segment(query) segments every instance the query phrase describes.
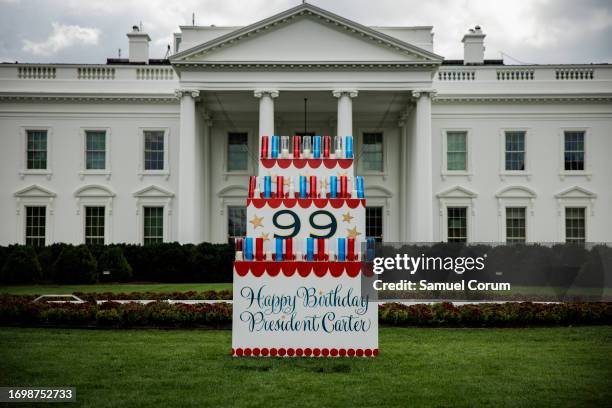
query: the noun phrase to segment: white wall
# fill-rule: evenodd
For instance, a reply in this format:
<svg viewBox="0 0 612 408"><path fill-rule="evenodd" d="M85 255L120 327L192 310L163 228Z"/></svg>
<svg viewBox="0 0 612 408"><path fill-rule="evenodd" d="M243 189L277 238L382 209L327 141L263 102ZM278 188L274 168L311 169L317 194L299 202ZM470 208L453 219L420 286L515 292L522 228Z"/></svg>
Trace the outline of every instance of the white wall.
<svg viewBox="0 0 612 408"><path fill-rule="evenodd" d="M19 217L16 213L16 200L13 194L24 187L36 184L55 192L54 213L50 218L54 241L79 243L83 241L82 221L83 213L77 215L77 207L74 193L78 188L90 184L100 184L108 187L117 194L113 201L113 214L108 220L112 222L110 242L137 242L140 234L136 214L136 200L132 193L153 184L175 193L178 189L178 133L179 129L178 104L124 103L54 103L2 103L0 111L0 132L1 138L0 161L1 165L0 198L0 245L23 241L23 231L19 226ZM141 179L138 174L141 127L169 128L169 141L170 173L167 179L163 176L145 176ZM110 180L103 175L88 175L81 179L79 175L83 155L82 151L81 130L88 127L110 128L110 151L111 171ZM49 180L45 175L27 175L21 178L19 172L22 168L25 156L22 127L39 126L49 127L52 131L49 141L50 155L47 162L53 172ZM170 239L176 239L176 222L171 222Z"/></svg>
<svg viewBox="0 0 612 408"><path fill-rule="evenodd" d="M559 214L555 195L573 186L578 186L597 194L591 216L587 211L587 241L598 242L612 242L612 183L612 162L609 157L612 152L612 108L609 104L533 103L458 103L452 104L434 103L432 113L434 194L458 185L479 194L475 200L474 233L470 240L476 242L490 242L499 241L501 223L495 194L504 187L514 185L526 186L537 194L533 208L533 217L528 217L527 222L533 222L532 236L528 237L528 241L558 242L564 239L564 213ZM452 176L442 177L442 131L449 128L470 130L471 176ZM559 176L562 163L562 128L584 128L587 132L586 162L592 176ZM514 128L527 129L527 171L532 176L500 176L503 142L500 131ZM436 212L434 218L434 236L439 238L441 219ZM439 204L435 199L435 210Z"/></svg>

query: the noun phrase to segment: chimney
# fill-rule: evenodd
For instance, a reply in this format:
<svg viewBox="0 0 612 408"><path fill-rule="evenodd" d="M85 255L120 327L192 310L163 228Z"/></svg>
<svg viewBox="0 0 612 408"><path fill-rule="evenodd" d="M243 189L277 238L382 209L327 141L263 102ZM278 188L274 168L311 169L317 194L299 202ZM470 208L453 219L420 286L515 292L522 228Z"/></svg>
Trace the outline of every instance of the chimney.
<svg viewBox="0 0 612 408"><path fill-rule="evenodd" d="M485 51L484 42L485 35L482 31L480 26L474 26L476 28L470 29L468 33L464 35L462 41L464 44L464 65L484 64L484 52Z"/></svg>
<svg viewBox="0 0 612 408"><path fill-rule="evenodd" d="M129 42L129 62L148 63L149 57L149 43L151 39L147 33L141 32L138 26L134 25L132 28L132 32L128 33L127 35Z"/></svg>

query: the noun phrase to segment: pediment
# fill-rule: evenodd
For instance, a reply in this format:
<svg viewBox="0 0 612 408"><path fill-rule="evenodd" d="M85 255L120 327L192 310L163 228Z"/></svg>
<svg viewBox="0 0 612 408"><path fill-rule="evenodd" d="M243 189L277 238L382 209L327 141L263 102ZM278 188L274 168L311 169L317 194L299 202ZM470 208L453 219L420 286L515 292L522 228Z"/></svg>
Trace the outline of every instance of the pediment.
<svg viewBox="0 0 612 408"><path fill-rule="evenodd" d="M451 188L441 192L436 195L439 198L476 198L478 194L463 187L459 186L455 186Z"/></svg>
<svg viewBox="0 0 612 408"><path fill-rule="evenodd" d="M286 63L295 62L326 63L331 64L345 62L362 63L375 62L429 64L439 65L443 58L426 50L346 19L309 4L303 4L287 11L176 54L171 59L172 64L191 63Z"/></svg>
<svg viewBox="0 0 612 408"><path fill-rule="evenodd" d="M49 198L56 197L57 194L54 192L38 185L32 185L17 191L14 194L14 196L19 198L34 197L40 197Z"/></svg>
<svg viewBox="0 0 612 408"><path fill-rule="evenodd" d="M87 185L82 187L81 187L75 191L74 196L79 198L88 197L114 197L115 193L109 188L105 186L99 185Z"/></svg>
<svg viewBox="0 0 612 408"><path fill-rule="evenodd" d="M138 192L133 193L133 196L139 198L170 198L174 197L174 193L155 185L150 186L145 188L137 191Z"/></svg>
<svg viewBox="0 0 612 408"><path fill-rule="evenodd" d="M245 186L241 185L230 185L223 188L216 193L220 197L246 197L248 190Z"/></svg>
<svg viewBox="0 0 612 408"><path fill-rule="evenodd" d="M526 187L522 186L510 186L502 189L496 193L496 198L536 198L536 193L532 190Z"/></svg>
<svg viewBox="0 0 612 408"><path fill-rule="evenodd" d="M578 186L574 186L560 192L555 195L556 198L587 198L591 199L597 197L597 194Z"/></svg>

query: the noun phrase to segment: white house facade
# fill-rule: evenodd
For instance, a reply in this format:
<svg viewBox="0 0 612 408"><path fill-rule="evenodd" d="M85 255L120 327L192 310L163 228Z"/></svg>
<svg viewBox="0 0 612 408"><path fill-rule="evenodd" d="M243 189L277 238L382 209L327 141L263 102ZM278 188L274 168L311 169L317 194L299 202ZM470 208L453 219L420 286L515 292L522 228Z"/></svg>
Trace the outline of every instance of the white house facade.
<svg viewBox="0 0 612 408"><path fill-rule="evenodd" d="M259 135L354 135L356 173L366 175L367 235L386 241L549 242L612 242L612 66L604 64L574 65L504 65L502 60L484 60L484 35L478 26L463 36L464 60L446 60L434 52L432 27L367 27L309 4L303 4L246 27L182 26L175 36L174 53L166 60L148 59L149 36L135 28L129 35L129 59L109 59L106 65L0 63L0 244L23 243L39 245L57 242L83 243L222 242L244 233L248 176L256 173Z"/></svg>

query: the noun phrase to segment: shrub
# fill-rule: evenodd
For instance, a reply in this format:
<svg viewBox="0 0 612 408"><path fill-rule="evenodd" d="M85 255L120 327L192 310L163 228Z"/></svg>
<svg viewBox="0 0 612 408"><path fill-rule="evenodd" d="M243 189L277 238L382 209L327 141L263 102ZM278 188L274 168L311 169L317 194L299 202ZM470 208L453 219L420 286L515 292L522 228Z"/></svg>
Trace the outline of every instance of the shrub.
<svg viewBox="0 0 612 408"><path fill-rule="evenodd" d="M82 284L95 283L97 275L97 263L91 254L87 246L83 245L75 246L68 245L60 253L54 265L54 281L59 284Z"/></svg>
<svg viewBox="0 0 612 408"><path fill-rule="evenodd" d="M124 282L129 281L132 277L132 269L125 257L122 250L118 247L107 247L101 254L98 259L98 272L99 270L98 279L101 281L111 281ZM105 275L104 272L110 272L110 275Z"/></svg>
<svg viewBox="0 0 612 408"><path fill-rule="evenodd" d="M41 266L38 260L35 252L33 248L29 246L22 246L20 245L13 248L5 262L0 274L1 275L0 282L12 284L29 283L33 283L41 278Z"/></svg>

